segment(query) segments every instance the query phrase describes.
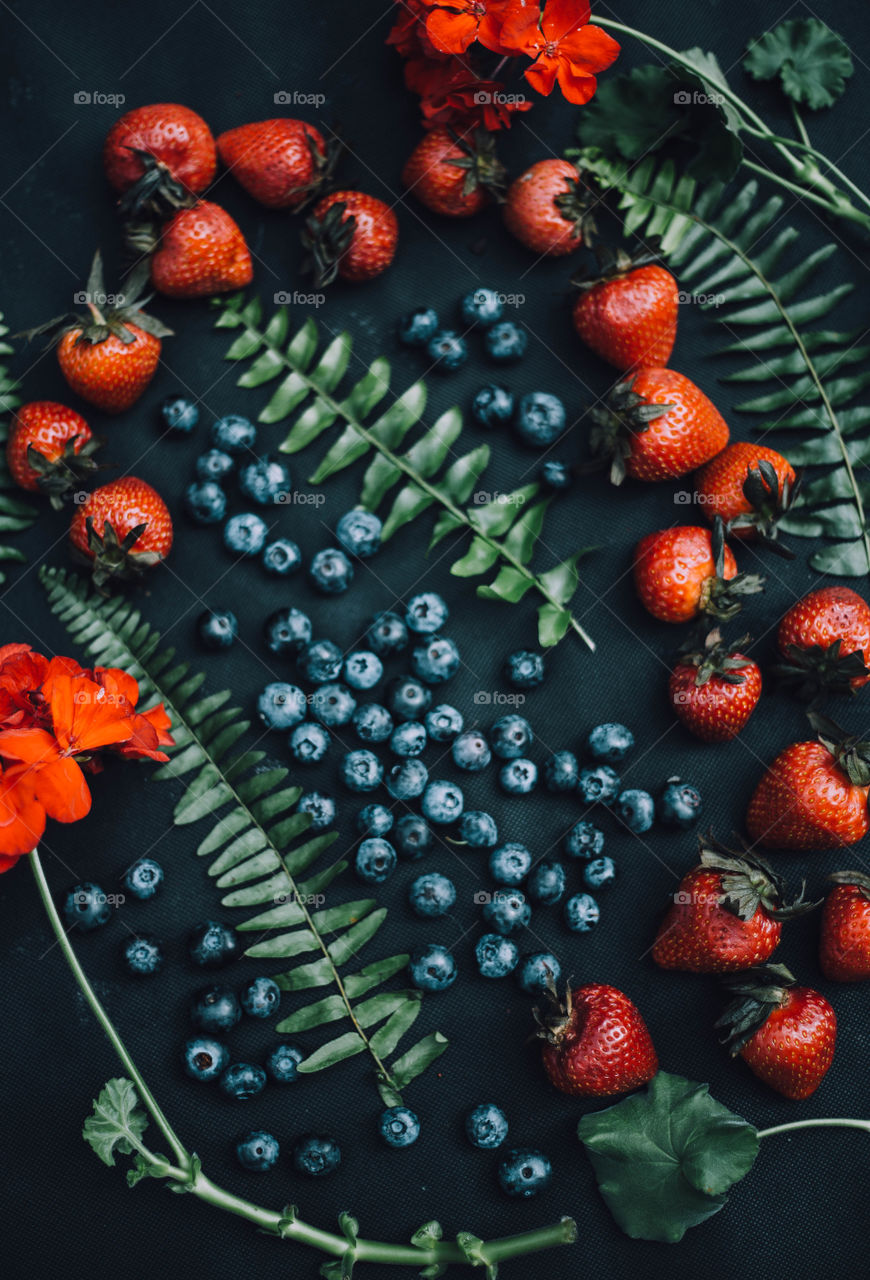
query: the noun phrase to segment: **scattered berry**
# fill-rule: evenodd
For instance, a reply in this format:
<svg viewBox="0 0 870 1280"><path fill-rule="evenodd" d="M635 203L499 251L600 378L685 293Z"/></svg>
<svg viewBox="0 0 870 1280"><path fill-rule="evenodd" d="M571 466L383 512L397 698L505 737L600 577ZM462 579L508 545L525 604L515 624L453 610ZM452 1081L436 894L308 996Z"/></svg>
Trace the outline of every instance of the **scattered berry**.
<svg viewBox="0 0 870 1280"><path fill-rule="evenodd" d="M412 650L411 663L412 671L417 678L429 685L436 685L446 682L457 672L460 662L460 653L455 643L450 639L432 635L428 637Z"/></svg>
<svg viewBox="0 0 870 1280"><path fill-rule="evenodd" d="M531 995L539 995L547 991L550 985L558 982L561 975L561 967L557 958L550 952L539 952L523 957L516 972L517 981L524 992Z"/></svg>
<svg viewBox="0 0 870 1280"><path fill-rule="evenodd" d="M150 976L156 974L162 968L164 961L164 954L158 942L149 935L143 935L136 937L131 937L122 946L122 959L128 971L135 976Z"/></svg>
<svg viewBox="0 0 870 1280"><path fill-rule="evenodd" d="M594 759L613 765L623 761L634 745L634 736L626 726L616 723L604 723L592 729L587 739L587 750Z"/></svg>
<svg viewBox="0 0 870 1280"><path fill-rule="evenodd" d="M496 979L508 976L515 968L519 959L519 953L516 944L509 938L498 933L487 933L478 940L475 947L475 957L481 976Z"/></svg>
<svg viewBox="0 0 870 1280"><path fill-rule="evenodd" d="M483 769L490 763L491 757L490 747L482 732L475 730L467 730L455 738L452 744L451 753L453 761L458 768L467 771L479 771Z"/></svg>
<svg viewBox="0 0 870 1280"><path fill-rule="evenodd" d="M589 894L583 893L574 895L566 901L563 910L564 919L568 928L575 932L588 932L599 922L600 912L597 902Z"/></svg>
<svg viewBox="0 0 870 1280"><path fill-rule="evenodd" d="M381 544L382 521L374 513L361 509L355 509L343 514L336 527L336 538L346 552L360 559L366 559L376 554Z"/></svg>
<svg viewBox="0 0 870 1280"><path fill-rule="evenodd" d="M494 818L488 813L481 811L469 810L462 813L459 825L459 839L474 848L491 848L497 843L498 839L497 825Z"/></svg>
<svg viewBox="0 0 870 1280"><path fill-rule="evenodd" d="M341 1164L341 1154L339 1146L333 1138L320 1135L305 1135L294 1145L292 1156L294 1170L311 1177L322 1177L333 1173Z"/></svg>
<svg viewBox="0 0 870 1280"><path fill-rule="evenodd" d="M546 459L541 466L539 474L541 481L545 487L556 493L565 491L572 486L574 478L571 467L566 463L558 459Z"/></svg>
<svg viewBox="0 0 870 1280"><path fill-rule="evenodd" d="M253 979L244 987L240 994L239 1000L244 1013L253 1018L262 1019L270 1017L279 1007L281 995L280 989L272 979L262 976Z"/></svg>
<svg viewBox="0 0 870 1280"><path fill-rule="evenodd" d="M388 1146L398 1149L406 1147L412 1144L418 1139L420 1132L420 1124L417 1115L405 1106L395 1106L384 1111L379 1117L378 1126L380 1135Z"/></svg>
<svg viewBox="0 0 870 1280"><path fill-rule="evenodd" d="M124 875L124 886L131 895L140 900L147 900L155 895L163 882L164 876L163 868L153 858L140 858L130 866Z"/></svg>
<svg viewBox="0 0 870 1280"><path fill-rule="evenodd" d="M200 615L197 624L197 633L200 641L205 648L211 650L217 650L230 647L234 642L238 633L238 622L235 614L229 610L206 611Z"/></svg>
<svg viewBox="0 0 870 1280"><path fill-rule="evenodd" d="M238 455L252 451L256 441L256 428L248 419L236 414L230 414L216 420L212 425L210 433L211 443L218 449L230 455Z"/></svg>
<svg viewBox="0 0 870 1280"><path fill-rule="evenodd" d="M529 794L536 786L538 773L536 765L530 760L522 758L507 761L501 768L499 772L499 782L503 789L510 794Z"/></svg>
<svg viewBox="0 0 870 1280"><path fill-rule="evenodd" d="M340 773L342 780L349 790L356 792L365 792L374 790L383 779L383 767L378 759L370 750L358 749L345 754L340 767Z"/></svg>
<svg viewBox="0 0 870 1280"><path fill-rule="evenodd" d="M327 727L341 726L350 722L357 705L355 699L347 687L339 682L320 684L310 696L309 702L311 714L322 724Z"/></svg>
<svg viewBox="0 0 870 1280"><path fill-rule="evenodd" d="M560 863L544 861L537 864L529 875L526 887L526 891L533 902L543 905L553 905L561 899L565 891L566 883L566 874L564 866Z"/></svg>
<svg viewBox="0 0 870 1280"><path fill-rule="evenodd" d="M620 793L614 804L614 812L630 831L636 834L643 834L652 827L655 815L655 806L653 798L648 792L637 789L629 789Z"/></svg>
<svg viewBox="0 0 870 1280"><path fill-rule="evenodd" d="M604 833L588 821L581 820L566 834L563 844L565 853L574 858L588 859L599 856L602 852L604 847Z"/></svg>
<svg viewBox="0 0 870 1280"><path fill-rule="evenodd" d="M585 768L580 772L578 780L578 792L583 803L590 805L597 803L609 804L619 793L621 789L621 780L619 776L611 766L604 764L589 768Z"/></svg>
<svg viewBox="0 0 870 1280"><path fill-rule="evenodd" d="M390 749L394 754L404 758L417 757L424 751L427 741L427 734L424 725L418 721L406 721L397 726L390 739Z"/></svg>
<svg viewBox="0 0 870 1280"><path fill-rule="evenodd" d="M515 688L528 689L536 687L542 683L545 675L545 667L543 655L529 651L516 651L507 658L504 671L506 680Z"/></svg>
<svg viewBox="0 0 870 1280"><path fill-rule="evenodd" d="M504 309L502 297L497 291L489 288L480 287L462 297L460 305L461 317L467 326L475 325L484 329L500 320Z"/></svg>
<svg viewBox="0 0 870 1280"><path fill-rule="evenodd" d="M237 958L242 950L238 935L234 929L219 922L211 920L195 926L188 937L188 954L193 964L202 967L220 967Z"/></svg>
<svg viewBox="0 0 870 1280"><path fill-rule="evenodd" d="M302 554L298 545L290 539L284 538L279 538L266 545L262 551L261 563L266 572L279 577L286 577L298 571L302 565Z"/></svg>
<svg viewBox="0 0 870 1280"><path fill-rule="evenodd" d="M383 675L383 664L378 656L370 651L358 650L348 655L344 664L344 677L348 686L357 691L363 691L370 690L378 684Z"/></svg>
<svg viewBox="0 0 870 1280"><path fill-rule="evenodd" d="M405 814L396 823L393 840L399 854L408 859L417 860L430 850L434 842L433 834L424 818L414 814Z"/></svg>
<svg viewBox="0 0 870 1280"><path fill-rule="evenodd" d="M489 871L494 881L499 885L517 886L525 879L532 865L532 854L523 844L516 842L508 842L493 850L489 858Z"/></svg>
<svg viewBox="0 0 870 1280"><path fill-rule="evenodd" d="M611 858L606 856L589 861L583 868L583 880L587 888L597 891L613 883L616 878L616 868Z"/></svg>
<svg viewBox="0 0 870 1280"><path fill-rule="evenodd" d="M460 820L464 807L464 797L460 788L449 781L437 780L432 782L426 787L421 804L423 815L428 821L438 825L444 825Z"/></svg>
<svg viewBox="0 0 870 1280"><path fill-rule="evenodd" d="M253 513L240 513L229 518L224 526L223 537L224 545L231 553L246 557L258 556L264 548L268 534L268 527L261 517Z"/></svg>
<svg viewBox="0 0 870 1280"><path fill-rule="evenodd" d="M267 1172L276 1165L280 1152L279 1143L274 1136L264 1131L249 1131L237 1141L235 1149L238 1162L246 1170L252 1172Z"/></svg>
<svg viewBox="0 0 870 1280"><path fill-rule="evenodd" d="M471 403L471 417L481 426L490 428L508 423L513 418L514 398L509 389L497 384L488 384L477 391Z"/></svg>
<svg viewBox="0 0 870 1280"><path fill-rule="evenodd" d="M431 944L411 955L409 966L409 973L412 984L420 990L430 992L437 992L445 990L453 984L458 976L453 954L446 948L438 944Z"/></svg>
<svg viewBox="0 0 870 1280"><path fill-rule="evenodd" d="M293 1083L298 1077L298 1064L303 1061L304 1055L296 1046L286 1042L281 1042L268 1053L265 1063L267 1073L277 1084Z"/></svg>
<svg viewBox="0 0 870 1280"><path fill-rule="evenodd" d="M379 704L373 703L368 703L357 707L352 718L352 724L359 738L367 742L379 742L384 741L390 737L393 731L393 720L388 710Z"/></svg>
<svg viewBox="0 0 870 1280"><path fill-rule="evenodd" d="M484 346L486 353L492 361L499 363L515 363L521 360L525 353L528 340L526 332L512 321L502 321L487 329L484 336Z"/></svg>
<svg viewBox="0 0 870 1280"><path fill-rule="evenodd" d="M472 1145L480 1149L489 1150L497 1148L505 1141L508 1131L508 1121L503 1111L493 1103L485 1103L477 1106L467 1116L465 1122L465 1132Z"/></svg>
<svg viewBox="0 0 870 1280"><path fill-rule="evenodd" d="M391 681L387 689L387 704L392 715L402 721L415 719L421 717L431 705L432 692L416 678L405 676Z"/></svg>
<svg viewBox="0 0 870 1280"><path fill-rule="evenodd" d="M257 700L257 713L264 726L271 731L289 731L306 718L307 698L298 686L282 681L269 683L263 690Z"/></svg>
<svg viewBox="0 0 870 1280"><path fill-rule="evenodd" d="M219 1081L219 1088L226 1097L238 1101L246 1101L262 1092L266 1084L266 1073L260 1066L248 1063L233 1063L227 1067L221 1075Z"/></svg>
<svg viewBox="0 0 870 1280"><path fill-rule="evenodd" d="M448 608L441 596L433 592L425 592L414 596L408 604L404 621L410 630L417 633L431 634L441 630L448 618Z"/></svg>
<svg viewBox="0 0 870 1280"><path fill-rule="evenodd" d="M405 649L409 639L407 626L399 615L389 610L375 614L366 634L367 641L373 651L381 657L392 655Z"/></svg>
<svg viewBox="0 0 870 1280"><path fill-rule="evenodd" d="M511 1150L500 1163L498 1169L498 1178L501 1188L507 1195L517 1198L530 1198L545 1188L551 1180L552 1168L550 1161L541 1151L524 1148Z"/></svg>
<svg viewBox="0 0 870 1280"><path fill-rule="evenodd" d="M443 373L454 372L463 367L468 359L468 348L465 339L459 334L452 330L440 330L433 335L426 344L426 355L433 363L434 370Z"/></svg>
<svg viewBox="0 0 870 1280"><path fill-rule="evenodd" d="M447 704L439 704L426 713L425 724L429 738L438 743L451 741L462 730L464 722L461 713L453 707Z"/></svg>
<svg viewBox="0 0 870 1280"><path fill-rule="evenodd" d="M665 824L683 829L692 829L699 820L702 804L701 795L696 788L677 779L672 779L666 786L659 799L656 809L657 818Z"/></svg>
<svg viewBox="0 0 870 1280"><path fill-rule="evenodd" d="M200 990L190 1007L190 1019L194 1026L205 1032L211 1032L229 1030L238 1023L241 1017L241 1007L235 993L227 987L215 986Z"/></svg>
<svg viewBox="0 0 870 1280"><path fill-rule="evenodd" d="M315 554L309 567L308 576L312 586L323 594L333 595L342 593L348 589L353 579L354 573L353 566L344 552L336 548L327 548Z"/></svg>
<svg viewBox="0 0 870 1280"><path fill-rule="evenodd" d="M524 755L534 739L532 728L527 720L517 714L511 714L498 719L490 731L490 739L493 751L500 759L514 759Z"/></svg>
<svg viewBox="0 0 870 1280"><path fill-rule="evenodd" d="M327 753L330 743L330 735L322 725L312 721L304 721L294 728L289 740L290 749L294 759L303 764L311 764L319 762Z"/></svg>
<svg viewBox="0 0 870 1280"><path fill-rule="evenodd" d="M456 901L456 887L450 879L439 873L429 873L420 876L412 882L408 892L409 902L413 911L419 916L425 918L440 917L449 911Z"/></svg>
<svg viewBox="0 0 870 1280"><path fill-rule="evenodd" d="M301 649L297 660L300 672L306 681L311 684L323 684L337 679L341 672L343 657L341 649L332 640L312 640Z"/></svg>
<svg viewBox="0 0 870 1280"><path fill-rule="evenodd" d="M546 762L544 766L544 785L549 792L564 792L576 789L579 778L579 770L577 758L571 751L563 750L554 753Z"/></svg>
<svg viewBox="0 0 870 1280"><path fill-rule="evenodd" d="M514 420L514 427L518 436L523 443L533 447L541 448L551 445L564 431L566 423L566 411L563 403L555 394L544 392L529 392L520 399Z"/></svg>
<svg viewBox="0 0 870 1280"><path fill-rule="evenodd" d="M391 767L386 776L385 781L386 789L393 798L402 801L407 801L423 794L428 782L428 770L420 759L410 758Z"/></svg>
<svg viewBox="0 0 870 1280"><path fill-rule="evenodd" d="M207 1082L217 1079L225 1069L229 1061L229 1050L222 1042L210 1037L202 1036L189 1039L184 1046L182 1057L183 1065L187 1075L198 1081Z"/></svg>
<svg viewBox="0 0 870 1280"><path fill-rule="evenodd" d="M63 913L67 926L80 932L90 932L106 924L111 916L113 908L102 888L93 882L83 882L76 885L68 892L63 905Z"/></svg>
<svg viewBox="0 0 870 1280"><path fill-rule="evenodd" d="M227 505L226 494L219 483L209 480L196 481L187 486L184 493L184 509L189 518L197 524L206 525L218 523L225 517Z"/></svg>
<svg viewBox="0 0 870 1280"><path fill-rule="evenodd" d="M497 932L506 936L518 928L527 926L531 917L531 909L525 898L524 893L518 890L501 890L493 893L483 909L483 918L490 927Z"/></svg>
<svg viewBox="0 0 870 1280"><path fill-rule="evenodd" d="M199 420L199 409L195 401L176 395L165 398L160 405L160 415L163 425L170 431L187 434L193 431Z"/></svg>
<svg viewBox="0 0 870 1280"><path fill-rule="evenodd" d="M216 448L212 448L198 457L195 463L195 474L197 479L201 481L209 481L220 484L224 482L235 468L235 461L230 454Z"/></svg>
<svg viewBox="0 0 870 1280"><path fill-rule="evenodd" d="M311 821L309 830L315 831L327 829L335 822L336 814L336 806L334 800L329 796L319 792L310 792L302 795L296 805L296 812L311 815Z"/></svg>
<svg viewBox="0 0 870 1280"><path fill-rule="evenodd" d="M400 342L404 345L411 347L423 347L438 330L440 326L438 315L433 308L419 308L414 311L406 314L400 320L397 327L397 335Z"/></svg>
<svg viewBox="0 0 870 1280"><path fill-rule="evenodd" d="M292 607L278 610L269 616L264 625L264 636L267 647L271 652L278 654L296 654L310 643L312 634L311 620L301 611Z"/></svg>
<svg viewBox="0 0 870 1280"><path fill-rule="evenodd" d="M396 851L386 839L372 837L362 841L357 851L355 859L355 870L359 879L369 883L382 883L392 874L396 864Z"/></svg>

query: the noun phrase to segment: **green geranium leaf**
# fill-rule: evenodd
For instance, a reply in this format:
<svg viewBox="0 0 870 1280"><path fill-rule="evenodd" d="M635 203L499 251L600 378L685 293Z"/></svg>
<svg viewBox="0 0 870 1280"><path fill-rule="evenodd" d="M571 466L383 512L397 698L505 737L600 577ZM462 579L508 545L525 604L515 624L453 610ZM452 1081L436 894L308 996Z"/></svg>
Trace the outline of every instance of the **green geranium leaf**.
<svg viewBox="0 0 870 1280"><path fill-rule="evenodd" d="M847 80L853 73L854 68L848 47L841 37L817 18L788 20L751 42L744 60L745 69L757 80L770 80L779 77L783 90L789 98L814 110L832 106L845 90Z"/></svg>
<svg viewBox="0 0 870 1280"><path fill-rule="evenodd" d="M708 1086L660 1071L645 1090L603 1110L582 1117L577 1132L593 1165L601 1193L620 1228L631 1237L673 1243L680 1241L688 1228L705 1220L724 1206L729 1188L749 1172L758 1151L757 1129L709 1096Z"/></svg>
<svg viewBox="0 0 870 1280"><path fill-rule="evenodd" d="M146 1114L139 1104L139 1100L132 1082L125 1078L114 1078L108 1081L93 1104L93 1113L85 1120L82 1136L104 1163L113 1167L115 1151L128 1155L139 1147L148 1122Z"/></svg>

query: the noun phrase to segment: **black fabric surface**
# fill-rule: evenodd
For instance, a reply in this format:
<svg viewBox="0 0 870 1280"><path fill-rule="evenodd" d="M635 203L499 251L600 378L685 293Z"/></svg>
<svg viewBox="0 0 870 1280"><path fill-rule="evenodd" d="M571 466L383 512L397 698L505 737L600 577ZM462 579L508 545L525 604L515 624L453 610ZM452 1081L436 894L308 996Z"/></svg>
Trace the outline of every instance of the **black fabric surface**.
<svg viewBox="0 0 870 1280"><path fill-rule="evenodd" d="M132 766L95 781L93 814L74 827L49 829L43 853L54 889L91 877L113 893L132 858L150 851L166 866L166 888L151 904L128 903L109 928L77 942L77 951L167 1115L215 1181L269 1205L297 1202L303 1217L325 1227L350 1208L369 1237L404 1240L427 1218L489 1238L575 1215L580 1244L505 1265L507 1277L560 1280L575 1276L790 1277L862 1267L868 1155L862 1136L829 1129L770 1140L726 1210L673 1247L628 1241L610 1220L573 1131L584 1104L556 1095L543 1077L530 1033L530 1002L511 982L486 983L476 975L472 946L481 929L473 894L488 887L484 856L443 845L422 864L404 863L377 895L392 911L368 958L437 939L455 948L462 975L450 993L427 998L414 1034L441 1028L452 1040L446 1055L406 1092L424 1127L417 1145L388 1153L374 1131L380 1105L363 1057L238 1107L184 1078L178 1063L190 993L204 981L184 960L184 937L195 920L220 913L216 889L193 854L202 829L171 828L174 786L149 787ZM286 3L101 6L75 11L47 0L5 7L2 63L9 87L2 140L3 309L14 330L70 308L98 243L115 266L118 230L100 166L100 144L118 109L110 104L75 105L74 93L125 94L126 106L175 98L203 113L215 131L274 114L277 90L326 95L325 105L299 114L341 121L350 143L342 180L394 201L402 163L419 134L415 101L402 90L399 59L383 45L392 5ZM83 1145L79 1133L91 1099L119 1066L80 998L52 940L26 862L0 879L3 977L0 983L3 1269L9 1279L101 1277L315 1275L320 1256L258 1235L247 1225L147 1183L132 1192ZM350 647L371 614L424 585L445 594L464 667L443 694L485 727L497 712L473 704L474 692L500 690L503 656L535 641L533 608L475 601L472 585L449 576L449 543L424 560L426 517L362 569L346 597L324 601L297 578L285 585L224 553L218 530L188 527L180 513L181 494L212 418L234 410L254 417L266 393L237 390L207 305L158 302L154 308L176 331L152 386L132 411L112 421L84 408L114 465L156 484L176 516L177 541L168 565L151 576L139 600L145 616L246 708L267 681L293 671L268 655L259 636L263 617L284 602L312 611L316 631ZM763 763L806 731L800 709L770 694L736 744L703 748L675 725L664 692L674 632L643 614L626 571L639 536L691 516L668 485L611 490L595 478L553 506L539 555L545 565L588 543L604 544L585 564L575 610L599 644L593 657L572 637L547 656L548 680L524 705L538 736L534 756L577 745L595 722L624 719L638 738L624 781L654 790L677 774L703 789L706 820L723 836L738 826ZM721 1005L714 981L660 973L646 954L663 901L694 857L694 836L658 830L632 840L602 818L621 879L601 900L602 924L586 938L567 933L557 909L537 909L523 949L553 948L576 980L607 980L629 992L646 1017L665 1069L710 1082L713 1095L761 1127L802 1116L868 1115L866 988L825 985L816 964L817 918L791 923L778 957L831 997L841 1022L835 1063L816 1096L796 1107L727 1060L711 1027ZM400 201L401 246L393 269L366 288L337 287L315 317L324 332L352 331L357 375L374 355L388 354L399 390L423 372L422 362L395 347L396 313L427 302L450 317L461 294L481 283L526 296L517 316L530 330L529 356L506 379L515 390L554 389L574 417L610 384L607 370L576 343L569 324L564 259L534 265L489 212L468 226L434 218ZM737 65L747 37L806 9L763 0L748 10L712 0L651 6L628 0L611 12L675 45L712 47L740 90L785 132L790 127L776 95L749 82ZM72 651L37 582L38 563L66 564L65 515L48 512L22 540L32 560L2 591L0 641L26 640L47 651ZM866 173L862 105L870 88L870 30L861 0L816 5L817 12L849 36L857 64L845 105L811 120L812 139L860 182ZM514 1144L541 1146L555 1165L551 1188L530 1202L506 1201L495 1186L496 1155L470 1149L461 1131L464 1112L489 1099L506 1108ZM580 813L577 801L543 794L509 800L498 792L493 773L459 776L448 761L434 772L462 782L469 807L493 809L503 838L526 841L538 857L552 849ZM241 1173L231 1152L234 1135L257 1126L275 1131L287 1154L296 1135L312 1130L335 1134L345 1157L338 1175L317 1185L296 1177L286 1161L262 1179ZM299 287L297 227L259 208L225 177L214 194L241 223L256 258L256 287L264 297ZM723 335L693 306L683 306L673 363L715 397L738 438L749 430L730 410L741 390L717 383L729 360L711 358ZM843 241L819 283L856 282L838 327L866 318L867 273L859 243L789 200L786 215L803 230L795 259L835 234ZM518 120L502 151L513 172L569 144L575 112L555 96ZM768 590L745 611L762 659L771 655L773 625L786 607L816 583L802 546L792 565L767 557ZM356 497L357 469L323 486L324 505L281 510L277 525L312 556ZM406 886L425 867L454 877L459 898L452 918L426 926L405 905ZM164 938L170 962L159 979L133 984L116 959L126 923ZM241 617L241 641L223 656L196 653L194 622L204 606L231 605ZM184 387L201 399L203 415L195 440L161 439L155 412L162 396ZM540 460L499 433L483 489L504 491L532 477ZM27 398L70 399L52 355L31 347L16 358ZM429 420L491 376L474 342L474 359L458 377L430 380ZM866 861L862 847L843 855L782 856L783 865L818 894L827 871ZM338 796L341 847L351 847L357 800L339 787L336 750L309 782ZM238 1055L260 1055L273 1036L250 1021L231 1034ZM851 728L862 729L867 713L859 702L836 709ZM302 490L317 449L290 464ZM330 891L337 901L359 894L350 874ZM278 446L283 429L261 428L262 448ZM627 45L619 69L649 58ZM289 761L281 737L267 741L275 760ZM244 961L226 975L240 985L252 967ZM484 434L469 422L462 438L479 444ZM361 1273L377 1280L395 1272L372 1265ZM580 867L569 866L571 891L580 889Z"/></svg>

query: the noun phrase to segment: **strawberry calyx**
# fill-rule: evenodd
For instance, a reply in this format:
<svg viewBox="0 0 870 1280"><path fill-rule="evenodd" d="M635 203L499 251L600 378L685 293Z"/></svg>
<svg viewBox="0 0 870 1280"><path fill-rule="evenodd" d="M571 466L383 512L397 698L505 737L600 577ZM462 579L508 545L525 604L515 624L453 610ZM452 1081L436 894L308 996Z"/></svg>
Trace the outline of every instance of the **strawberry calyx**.
<svg viewBox="0 0 870 1280"><path fill-rule="evenodd" d="M546 1003L542 1008L535 1006L532 1011L537 1027L531 1039L542 1039L552 1046L559 1047L564 1041L573 1018L573 1003L570 983L566 988L564 1001L560 999L552 972L548 970L545 995Z"/></svg>
<svg viewBox="0 0 870 1280"><path fill-rule="evenodd" d="M313 171L312 178L307 182L291 189L287 194L288 199L294 197L292 208L294 213L298 213L319 196L323 194L333 177L338 160L344 149L343 139L333 130L326 142L323 150L319 147L316 139L306 130L305 137L311 157ZM297 196L302 198L297 201Z"/></svg>
<svg viewBox="0 0 870 1280"><path fill-rule="evenodd" d="M739 853L731 850L709 832L699 838L699 865L703 870L718 873L723 890L717 904L744 922L751 920L760 907L770 918L782 921L813 911L820 904L804 900L805 882L802 882L799 895L786 902L786 883L766 859L743 844Z"/></svg>
<svg viewBox="0 0 870 1280"><path fill-rule="evenodd" d="M657 251L658 239L652 237L649 243L631 253L622 248L614 248L608 245L599 245L595 247L596 268L594 270L584 267L570 278L570 285L582 292L588 292L598 285L624 278L634 270L645 266L656 265L663 265L661 257Z"/></svg>
<svg viewBox="0 0 870 1280"><path fill-rule="evenodd" d="M320 218L313 214L308 217L300 237L306 255L300 267L303 274L312 274L315 288L321 288L333 283L337 276L340 260L349 249L355 233L357 222L353 215L345 217L347 206L346 202L338 201L330 206Z"/></svg>
<svg viewBox="0 0 870 1280"><path fill-rule="evenodd" d="M563 219L571 224L587 246L591 246L593 239L597 234L597 227L592 211L596 202L588 188L583 185L579 171L575 177L568 179L569 189L554 197L554 204Z"/></svg>
<svg viewBox="0 0 870 1280"><path fill-rule="evenodd" d="M729 580L724 578L725 560L725 528L722 519L717 515L714 520L711 536L711 545L714 562L714 576L707 578L703 584L699 604L699 612L708 614L725 622L737 614L742 607L742 597L760 592L763 588L764 578L755 574L739 574Z"/></svg>
<svg viewBox="0 0 870 1280"><path fill-rule="evenodd" d="M870 741L862 740L856 735L849 734L829 718L811 709L807 714L810 722L821 744L831 753L837 764L853 785L861 787L870 786Z"/></svg>
<svg viewBox="0 0 870 1280"><path fill-rule="evenodd" d="M125 217L140 217L146 213L161 219L165 219L180 208L189 207L196 202L197 196L174 177L168 165L146 150L131 146L125 148L138 158L143 168L142 176L122 194L118 202L118 208Z"/></svg>
<svg viewBox="0 0 870 1280"><path fill-rule="evenodd" d="M781 482L774 466L766 459L758 459L747 471L747 475L742 487L743 494L753 510L733 516L727 523L727 531L738 533L744 530L752 530L760 543L787 559L794 559L794 552L778 540L778 523L792 506L800 490L801 480L799 475L792 485L785 476Z"/></svg>
<svg viewBox="0 0 870 1280"><path fill-rule="evenodd" d="M726 1046L731 1056L736 1056L763 1025L772 1012L786 1004L789 998L789 989L795 985L796 979L784 965L770 964L756 967L724 977L724 985L734 998L713 1026L725 1032L721 1042Z"/></svg>
<svg viewBox="0 0 870 1280"><path fill-rule="evenodd" d="M870 676L870 669L865 665L861 649L842 654L842 638L837 638L829 646L817 645L803 646L791 643L786 646L786 659L772 667L772 671L779 679L782 685L801 701L814 703L824 694L857 693L861 686L852 683Z"/></svg>
<svg viewBox="0 0 870 1280"><path fill-rule="evenodd" d="M90 557L72 547L72 555L81 563L91 566L94 586L104 595L108 594L107 586L114 579L135 580L147 569L159 563L162 558L157 552L132 550L135 544L147 528L147 521L134 526L121 540L110 522L104 520L103 533L98 533L91 516L85 521Z"/></svg>
<svg viewBox="0 0 870 1280"><path fill-rule="evenodd" d="M626 477L626 460L632 452L632 438L648 429L650 423L661 417L675 407L673 403L650 403L634 390L634 376L617 384L610 393L605 404L591 408L590 415L593 425L588 438L591 453L601 466L610 463L610 482L616 485L621 484Z"/></svg>
<svg viewBox="0 0 870 1280"><path fill-rule="evenodd" d="M746 634L734 642L726 643L719 628L715 626L704 638L701 646L691 640L679 651L678 658L680 665L695 666L694 683L696 687L703 687L715 676L727 683L736 685L744 683L746 678L745 672L754 665L752 660L738 651L751 642L751 636Z"/></svg>
<svg viewBox="0 0 870 1280"><path fill-rule="evenodd" d="M145 288L150 272L149 264L143 261L128 277L125 294L108 295L105 288L101 253L98 249L94 256L86 287L82 295L88 314L69 313L56 317L34 328L15 335L30 340L37 336L49 335L52 346L67 333L77 333L75 345L99 345L113 335L126 345L136 342L137 336L129 326L133 325L152 336L160 338L171 336L173 331L143 310L152 295L145 296Z"/></svg>
<svg viewBox="0 0 870 1280"><path fill-rule="evenodd" d="M870 876L860 871L838 871L831 874L827 877L828 881L836 885L845 885L857 888L865 900L870 901Z"/></svg>
<svg viewBox="0 0 870 1280"><path fill-rule="evenodd" d="M484 188L497 203L503 203L506 187L506 169L496 154L494 134L480 128L469 133L460 134L451 128L449 132L455 144L464 154L459 157L445 158L444 163L465 171L462 192L465 196L473 194L478 188Z"/></svg>
<svg viewBox="0 0 870 1280"><path fill-rule="evenodd" d="M60 509L65 498L80 488L84 480L92 475L100 468L93 456L103 442L97 437L93 436L76 451L76 443L82 439L81 435L77 435L65 442L63 451L57 458L49 459L32 444L28 444L26 452L27 463L34 473L39 490L49 498L53 508Z"/></svg>

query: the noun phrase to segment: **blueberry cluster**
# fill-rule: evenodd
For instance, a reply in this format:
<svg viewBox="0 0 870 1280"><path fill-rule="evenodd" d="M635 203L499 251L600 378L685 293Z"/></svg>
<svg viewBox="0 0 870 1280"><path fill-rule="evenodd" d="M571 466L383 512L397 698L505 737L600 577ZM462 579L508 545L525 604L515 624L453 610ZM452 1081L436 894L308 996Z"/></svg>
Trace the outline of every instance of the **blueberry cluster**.
<svg viewBox="0 0 870 1280"><path fill-rule="evenodd" d="M163 883L164 873L160 864L150 857L144 857L133 863L123 877L124 895L109 895L96 883L89 881L74 885L66 894L62 906L62 912L68 929L81 933L89 933L107 924L111 918L118 898L123 901L126 895L143 902L155 896ZM140 933L129 930L129 935L122 944L121 961L128 972L136 977L152 976L160 971L164 962L164 952L158 940L148 933Z"/></svg>

